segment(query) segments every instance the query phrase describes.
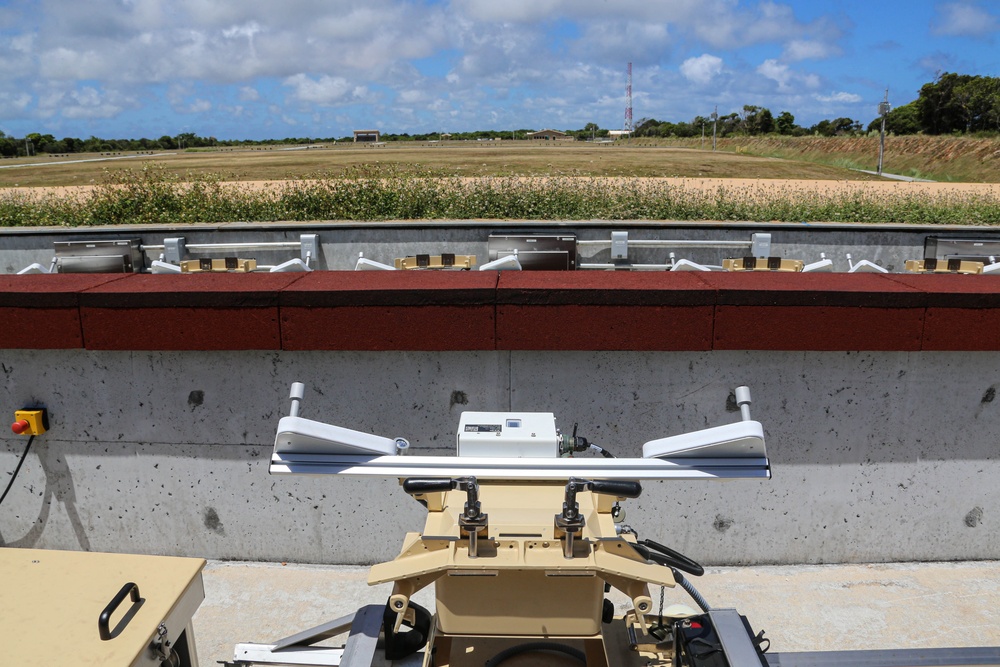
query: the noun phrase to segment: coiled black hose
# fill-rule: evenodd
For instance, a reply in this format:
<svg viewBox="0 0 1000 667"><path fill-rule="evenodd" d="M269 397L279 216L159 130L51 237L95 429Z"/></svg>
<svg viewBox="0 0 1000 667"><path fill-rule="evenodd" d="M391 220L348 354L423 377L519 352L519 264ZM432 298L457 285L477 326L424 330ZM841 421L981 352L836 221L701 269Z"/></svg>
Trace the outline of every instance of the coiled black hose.
<svg viewBox="0 0 1000 667"><path fill-rule="evenodd" d="M509 647L486 661L485 667L496 667L508 659L512 657L523 653L537 651L548 651L562 653L571 657L586 665L586 657L584 653L576 648L551 642L532 642Z"/></svg>

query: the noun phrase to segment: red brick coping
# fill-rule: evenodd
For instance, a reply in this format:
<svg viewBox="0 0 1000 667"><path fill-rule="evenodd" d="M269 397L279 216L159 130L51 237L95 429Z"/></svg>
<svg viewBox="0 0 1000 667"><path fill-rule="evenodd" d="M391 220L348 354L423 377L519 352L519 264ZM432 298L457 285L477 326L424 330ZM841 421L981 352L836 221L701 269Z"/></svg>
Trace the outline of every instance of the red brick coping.
<svg viewBox="0 0 1000 667"><path fill-rule="evenodd" d="M305 274L92 275L82 274L0 276L0 348L122 350L637 350L648 351L787 350L843 351L1000 350L1000 276L946 275L612 272L316 272Z"/></svg>

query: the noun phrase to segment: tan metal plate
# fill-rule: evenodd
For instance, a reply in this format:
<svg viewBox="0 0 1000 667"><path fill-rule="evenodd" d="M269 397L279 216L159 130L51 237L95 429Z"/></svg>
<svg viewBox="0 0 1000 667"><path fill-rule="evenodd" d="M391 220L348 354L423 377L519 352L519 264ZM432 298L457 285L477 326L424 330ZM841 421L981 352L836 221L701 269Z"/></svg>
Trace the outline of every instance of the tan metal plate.
<svg viewBox="0 0 1000 667"><path fill-rule="evenodd" d="M24 667L57 667L61 665L119 667L142 664L158 625L167 618L185 595L199 603L204 599L201 571L205 564L204 559L4 548L0 552L0 611L4 620L0 624L0 644L3 664ZM99 638L98 621L100 614L124 585L130 582L137 583L143 603L120 633L108 642ZM133 604L127 597L111 617L110 628L114 629ZM169 627L169 638L175 641L190 619L189 614L178 627Z"/></svg>

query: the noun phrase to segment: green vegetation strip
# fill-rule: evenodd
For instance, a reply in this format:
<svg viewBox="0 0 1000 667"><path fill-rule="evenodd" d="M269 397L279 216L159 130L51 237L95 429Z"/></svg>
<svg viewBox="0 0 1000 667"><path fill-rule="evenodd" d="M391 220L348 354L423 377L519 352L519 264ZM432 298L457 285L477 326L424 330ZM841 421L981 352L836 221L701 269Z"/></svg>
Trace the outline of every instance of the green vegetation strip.
<svg viewBox="0 0 1000 667"><path fill-rule="evenodd" d="M40 195L12 190L0 195L0 226L76 226L251 221L474 219L549 220L609 219L894 223L1000 225L1000 197L997 192L883 192L858 189L807 191L761 180L752 186L724 186L708 191L691 190L672 183L637 178L603 179L560 177L526 179L514 177L430 178L413 169L361 166L335 176L319 175L308 180L286 181L262 189L201 175L186 181L157 167L111 172L105 182L84 194Z"/></svg>

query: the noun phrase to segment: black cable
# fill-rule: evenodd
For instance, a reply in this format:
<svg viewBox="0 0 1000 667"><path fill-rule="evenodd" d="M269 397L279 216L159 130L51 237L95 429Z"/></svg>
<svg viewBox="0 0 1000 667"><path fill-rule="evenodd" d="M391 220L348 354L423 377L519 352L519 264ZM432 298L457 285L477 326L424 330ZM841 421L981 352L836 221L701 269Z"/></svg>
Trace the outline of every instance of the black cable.
<svg viewBox="0 0 1000 667"><path fill-rule="evenodd" d="M0 505L6 497L12 486L27 455L33 441L35 435L30 435L27 444L19 461L5 490L0 498Z"/></svg>
<svg viewBox="0 0 1000 667"><path fill-rule="evenodd" d="M576 648L557 643L547 642L533 642L518 645L507 648L485 662L485 667L496 667L508 659L512 657L523 653L535 651L546 651L559 652L569 656L585 664L587 663L586 657L584 653Z"/></svg>
<svg viewBox="0 0 1000 667"><path fill-rule="evenodd" d="M653 559L660 564L674 567L695 576L702 576L704 573L704 568L698 563L686 556L652 540L646 539L639 542L651 550L660 553L665 560Z"/></svg>

